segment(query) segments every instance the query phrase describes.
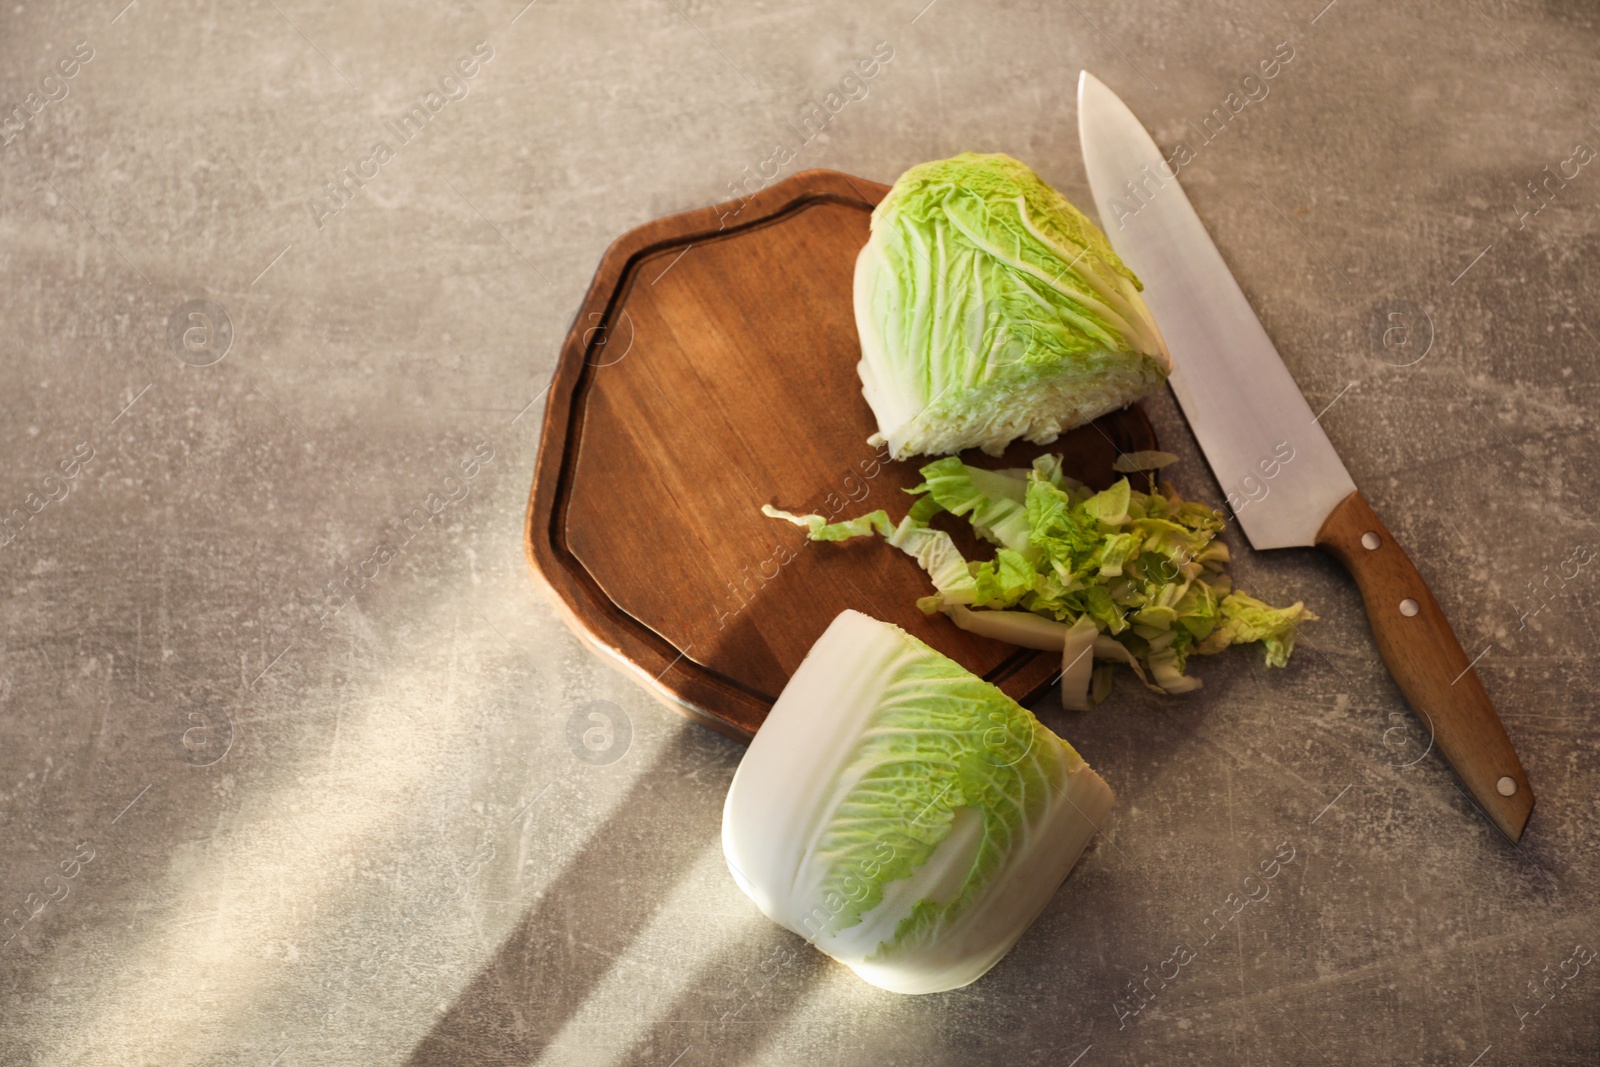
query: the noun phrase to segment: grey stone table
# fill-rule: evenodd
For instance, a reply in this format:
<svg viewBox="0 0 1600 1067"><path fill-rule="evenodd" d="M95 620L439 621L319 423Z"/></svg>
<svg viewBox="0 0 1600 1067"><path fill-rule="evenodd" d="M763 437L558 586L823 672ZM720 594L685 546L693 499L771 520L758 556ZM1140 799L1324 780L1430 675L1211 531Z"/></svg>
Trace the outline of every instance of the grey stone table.
<svg viewBox="0 0 1600 1067"><path fill-rule="evenodd" d="M0 1064L1058 1064L1593 1064L1600 1044L1596 798L1594 567L1550 580L1595 545L1597 346L1600 30L1587 4L1506 0L1047 4L502 0L324 6L300 0L9 3L0 17L0 408L0 633ZM1114 819L1014 955L968 990L910 1000L874 990L759 917L722 868L719 807L741 747L672 716L579 646L533 589L518 536L553 356L603 247L624 229L811 165L887 180L912 163L965 150L1008 150L1085 203L1072 93L1080 66L1104 77L1168 144L1192 147L1182 180L1354 475L1419 561L1496 699L1541 799L1520 850L1475 816L1383 672L1350 581L1313 551L1234 552L1246 581L1322 614L1287 671L1240 653L1201 663L1202 692L1164 701L1122 684L1109 704L1070 719L1040 706L1119 790ZM1168 396L1149 404L1186 492L1219 494ZM1277 857L1265 897L1231 914L1245 875Z"/></svg>

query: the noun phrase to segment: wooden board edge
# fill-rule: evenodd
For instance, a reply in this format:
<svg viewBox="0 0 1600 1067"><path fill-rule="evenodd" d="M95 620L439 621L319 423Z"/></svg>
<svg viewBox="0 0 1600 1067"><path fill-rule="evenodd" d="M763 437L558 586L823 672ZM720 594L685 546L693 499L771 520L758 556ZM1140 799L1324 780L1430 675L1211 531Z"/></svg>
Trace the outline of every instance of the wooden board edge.
<svg viewBox="0 0 1600 1067"><path fill-rule="evenodd" d="M661 681L682 657L670 643L636 619L631 627L607 616L621 611L574 576L577 559L566 559L552 538L557 496L568 467L573 395L580 385L587 355L599 324L607 323L621 283L636 260L699 236L720 235L758 226L784 213L799 201L833 197L874 207L890 187L829 170L815 169L798 173L738 201L731 201L655 220L622 234L606 249L565 337L547 395L533 479L524 520L524 549L534 579L566 624L581 640L643 685L649 693L681 714L737 740L748 741L754 732L746 723L758 723L770 706L763 700L706 672L677 679L678 692Z"/></svg>
<svg viewBox="0 0 1600 1067"><path fill-rule="evenodd" d="M530 551L530 564L536 585L551 604L569 630L593 653L636 684L651 696L674 712L699 724L742 743L748 743L754 734L735 721L720 716L680 696L661 682L661 678L675 665L670 661L660 674L654 676L624 649L610 645L578 617L558 590L545 580L538 567L534 565ZM753 706L753 713L764 713L767 709L765 704L737 692L734 698L745 697ZM648 646L632 650L632 656L649 653Z"/></svg>

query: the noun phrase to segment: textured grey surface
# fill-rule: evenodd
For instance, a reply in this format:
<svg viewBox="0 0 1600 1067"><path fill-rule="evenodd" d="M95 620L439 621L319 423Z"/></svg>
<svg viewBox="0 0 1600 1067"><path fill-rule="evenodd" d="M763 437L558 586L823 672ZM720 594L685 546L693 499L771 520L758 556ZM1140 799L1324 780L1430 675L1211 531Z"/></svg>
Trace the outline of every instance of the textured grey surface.
<svg viewBox="0 0 1600 1067"><path fill-rule="evenodd" d="M1581 3L1279 3L735 4L690 0L359 4L98 2L7 5L0 17L0 114L22 107L0 150L0 508L25 516L0 550L0 909L0 1064L1082 1064L1590 1064L1600 1043L1600 970L1577 967L1574 946L1597 944L1594 569L1552 583L1536 616L1529 590L1581 546L1594 547L1599 170L1583 166L1536 215L1526 184L1599 141L1600 31ZM1100 73L1170 146L1284 41L1296 56L1184 169L1185 186L1313 404L1353 473L1429 578L1495 698L1541 799L1520 851L1499 840L1421 743L1377 657L1352 583L1315 552L1236 553L1238 574L1276 597L1307 599L1323 616L1289 670L1269 672L1245 653L1202 662L1203 692L1164 702L1122 684L1110 704L1070 720L1044 709L1120 792L1113 821L1014 955L969 990L910 1000L873 990L762 919L725 874L718 849L720 803L741 748L670 715L579 646L534 592L520 551L520 521L552 358L604 245L633 224L716 201L786 141L795 161L887 180L912 163L962 150L1010 150L1083 203L1072 97L1080 65ZM494 52L339 211L309 206L480 40ZM883 41L894 59L806 145L787 126ZM234 339L219 363L169 342L169 317L198 298L226 308ZM596 700L632 725L627 751L605 766L576 759L567 724ZM1188 494L1218 494L1168 396L1148 405ZM1282 842L1294 858L1209 945L1194 932ZM1166 971L1181 943L1194 957L1134 1015L1129 983ZM1412 347L1374 344L1373 322L1407 300ZM66 82L42 81L82 41L94 52ZM439 514L409 537L392 524L435 504ZM329 600L328 585L352 573L353 600Z"/></svg>

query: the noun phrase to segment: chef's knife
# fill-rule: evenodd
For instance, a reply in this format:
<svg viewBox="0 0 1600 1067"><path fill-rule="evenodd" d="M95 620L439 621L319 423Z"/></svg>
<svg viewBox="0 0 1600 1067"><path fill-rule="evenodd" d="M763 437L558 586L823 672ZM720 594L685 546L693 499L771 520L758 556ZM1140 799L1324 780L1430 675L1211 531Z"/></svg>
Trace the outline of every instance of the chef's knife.
<svg viewBox="0 0 1600 1067"><path fill-rule="evenodd" d="M1080 144L1096 208L1114 249L1145 284L1144 295L1173 356L1170 384L1240 526L1255 549L1315 545L1328 551L1355 577L1383 660L1448 762L1495 825L1514 842L1520 838L1535 801L1525 773L1491 701L1441 610L1408 556L1361 495L1177 181L1174 165L1163 154L1128 107L1100 81L1083 71L1078 94Z"/></svg>

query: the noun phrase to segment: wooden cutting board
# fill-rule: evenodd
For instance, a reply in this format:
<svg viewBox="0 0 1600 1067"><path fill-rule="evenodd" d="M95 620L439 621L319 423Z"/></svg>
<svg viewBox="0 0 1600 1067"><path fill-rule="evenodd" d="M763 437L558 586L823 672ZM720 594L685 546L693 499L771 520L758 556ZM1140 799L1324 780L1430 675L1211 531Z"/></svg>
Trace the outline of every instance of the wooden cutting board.
<svg viewBox="0 0 1600 1067"><path fill-rule="evenodd" d="M573 630L678 711L736 739L750 738L811 645L839 612L850 607L897 624L1024 702L1041 692L1059 673L1059 658L964 633L942 616L925 617L914 604L933 589L915 561L876 538L840 543L807 543L801 528L761 515L761 505L850 517L881 507L898 521L913 500L901 491L919 483L922 459L893 463L865 441L877 428L861 392L851 292L855 258L868 237L870 212L889 187L828 170L805 171L739 201L654 221L624 234L607 250L565 342L549 393L527 517L527 550L534 573ZM997 459L973 452L962 459L986 467L1026 466L1041 451L1063 452L1067 471L1096 488L1112 484L1111 462L1121 452L1155 448L1154 433L1136 405L1072 432L1051 446L1017 445ZM961 520L947 526L969 558L990 558Z"/></svg>

